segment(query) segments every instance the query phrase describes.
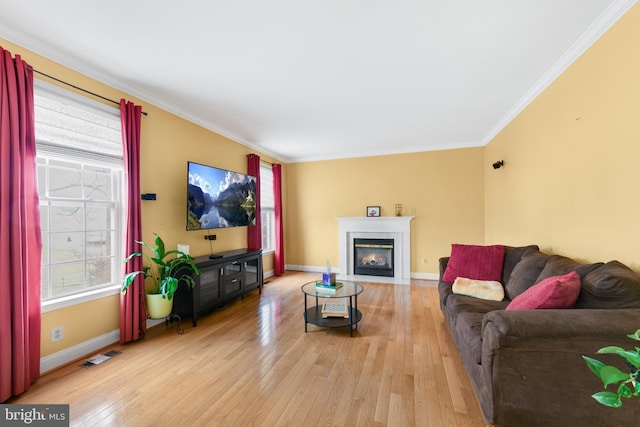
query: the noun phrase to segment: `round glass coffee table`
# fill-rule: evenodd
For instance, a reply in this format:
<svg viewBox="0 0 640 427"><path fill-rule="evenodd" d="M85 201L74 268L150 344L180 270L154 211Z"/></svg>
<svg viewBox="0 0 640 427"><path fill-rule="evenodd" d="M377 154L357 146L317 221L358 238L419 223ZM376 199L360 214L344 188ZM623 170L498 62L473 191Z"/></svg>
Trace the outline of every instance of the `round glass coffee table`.
<svg viewBox="0 0 640 427"><path fill-rule="evenodd" d="M329 328L340 327L350 327L350 336L353 336L353 330L362 318L362 313L358 310L357 301L358 295L364 291L363 287L359 283L348 281L339 281L343 285L334 290L327 290L315 285L319 282L317 281L312 281L302 285L301 289L304 294L304 306L305 332L307 332L307 324L310 323L317 326ZM308 306L307 297L315 298L315 305L310 307ZM342 304L336 301L334 301L339 298L348 298L348 304ZM319 298L330 299L330 302L323 303L319 303Z"/></svg>

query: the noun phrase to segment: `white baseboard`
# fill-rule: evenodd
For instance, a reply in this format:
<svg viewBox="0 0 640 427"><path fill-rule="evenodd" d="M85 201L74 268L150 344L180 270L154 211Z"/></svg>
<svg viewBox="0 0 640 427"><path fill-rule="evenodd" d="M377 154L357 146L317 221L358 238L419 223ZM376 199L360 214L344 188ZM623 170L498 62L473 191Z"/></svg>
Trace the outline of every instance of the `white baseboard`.
<svg viewBox="0 0 640 427"><path fill-rule="evenodd" d="M419 279L424 280L434 280L438 281L439 279L439 273L411 273L411 278Z"/></svg>
<svg viewBox="0 0 640 427"><path fill-rule="evenodd" d="M307 266L299 265L294 265L286 264L285 267L286 270L302 271L307 272L320 272L318 273L326 272L326 267ZM339 269L333 268L332 267L332 272L339 273Z"/></svg>
<svg viewBox="0 0 640 427"><path fill-rule="evenodd" d="M40 359L40 370L41 374L79 359L92 353L100 349L119 342L120 338L120 330L118 329L73 346L53 354Z"/></svg>
<svg viewBox="0 0 640 427"><path fill-rule="evenodd" d="M148 329L157 325L165 323L167 321L164 319L153 319L147 318L146 321L146 329Z"/></svg>

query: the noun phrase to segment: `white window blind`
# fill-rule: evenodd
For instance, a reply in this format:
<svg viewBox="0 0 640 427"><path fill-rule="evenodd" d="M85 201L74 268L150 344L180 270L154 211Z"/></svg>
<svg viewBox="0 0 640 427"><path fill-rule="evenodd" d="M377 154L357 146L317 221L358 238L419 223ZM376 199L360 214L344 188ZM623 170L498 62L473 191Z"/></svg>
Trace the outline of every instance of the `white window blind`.
<svg viewBox="0 0 640 427"><path fill-rule="evenodd" d="M262 247L263 251L270 251L274 249L275 221L274 210L275 204L273 186L273 174L271 165L260 164L260 201L262 228Z"/></svg>
<svg viewBox="0 0 640 427"><path fill-rule="evenodd" d="M116 163L122 163L123 154L120 119L118 110L88 99L52 85L36 80L36 90L34 95L35 117L35 131L39 151L52 151L58 154L63 154L70 149L76 152L86 152L89 159L93 155L102 160L109 158L119 159Z"/></svg>
<svg viewBox="0 0 640 427"><path fill-rule="evenodd" d="M260 167L261 193L260 197L261 203L261 208L269 208L273 209L275 207L273 187L273 177L272 168L268 165L262 165L262 163Z"/></svg>
<svg viewBox="0 0 640 427"><path fill-rule="evenodd" d="M43 250L42 257L42 301L49 301L115 286L119 283L122 255L123 158L119 110L37 80L34 96L36 142Z"/></svg>

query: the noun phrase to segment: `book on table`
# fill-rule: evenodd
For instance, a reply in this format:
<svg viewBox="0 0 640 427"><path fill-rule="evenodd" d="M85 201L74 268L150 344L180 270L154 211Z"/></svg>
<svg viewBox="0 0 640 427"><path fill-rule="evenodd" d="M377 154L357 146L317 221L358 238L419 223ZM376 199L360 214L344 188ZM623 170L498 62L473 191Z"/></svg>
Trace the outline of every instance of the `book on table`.
<svg viewBox="0 0 640 427"><path fill-rule="evenodd" d="M349 318L349 307L347 304L339 303L327 303L322 306L322 318L334 317Z"/></svg>
<svg viewBox="0 0 640 427"><path fill-rule="evenodd" d="M321 281L317 281L315 287L317 292L320 293L334 294L338 289L342 287L343 284L337 281L335 285L330 285L325 283Z"/></svg>

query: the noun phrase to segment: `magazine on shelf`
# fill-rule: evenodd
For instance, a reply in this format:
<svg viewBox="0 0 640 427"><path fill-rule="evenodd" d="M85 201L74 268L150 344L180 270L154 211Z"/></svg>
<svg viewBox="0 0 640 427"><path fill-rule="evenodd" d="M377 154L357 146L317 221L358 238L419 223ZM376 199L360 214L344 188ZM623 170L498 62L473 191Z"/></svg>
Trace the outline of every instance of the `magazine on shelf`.
<svg viewBox="0 0 640 427"><path fill-rule="evenodd" d="M334 317L349 318L349 308L347 304L335 303L329 303L323 304L322 311L322 318Z"/></svg>

